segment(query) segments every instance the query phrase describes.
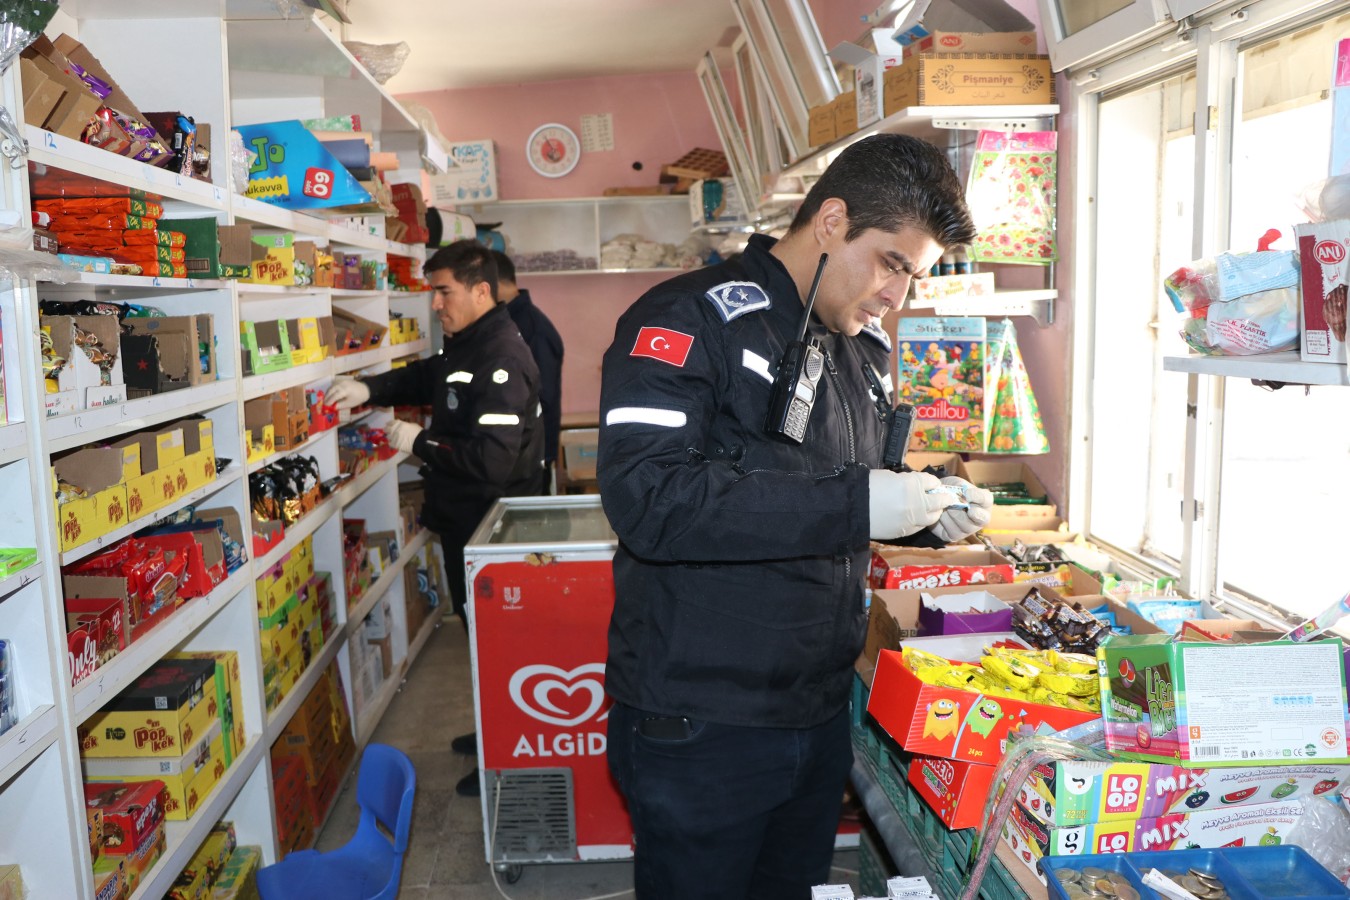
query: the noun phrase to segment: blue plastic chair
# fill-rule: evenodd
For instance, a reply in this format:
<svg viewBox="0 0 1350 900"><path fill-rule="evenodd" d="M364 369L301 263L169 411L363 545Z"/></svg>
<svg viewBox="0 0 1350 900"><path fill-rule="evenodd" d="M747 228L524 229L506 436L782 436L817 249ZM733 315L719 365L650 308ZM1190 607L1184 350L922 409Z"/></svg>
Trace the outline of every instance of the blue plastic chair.
<svg viewBox="0 0 1350 900"><path fill-rule="evenodd" d="M414 766L405 754L390 746L371 743L365 749L358 774L357 791L360 819L355 836L344 846L325 854L311 849L292 853L276 864L259 869L256 884L263 900L393 900L398 894L403 858L408 845L416 782Z"/></svg>

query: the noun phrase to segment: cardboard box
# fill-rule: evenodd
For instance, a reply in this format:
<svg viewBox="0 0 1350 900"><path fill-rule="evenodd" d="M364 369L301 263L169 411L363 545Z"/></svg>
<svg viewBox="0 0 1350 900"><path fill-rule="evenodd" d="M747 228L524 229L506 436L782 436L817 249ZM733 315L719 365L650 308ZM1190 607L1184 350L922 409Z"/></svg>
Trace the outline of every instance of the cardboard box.
<svg viewBox="0 0 1350 900"><path fill-rule="evenodd" d="M158 227L160 231L170 231L185 234L185 264L189 278L237 278L251 273L255 247L259 254L265 256L265 249L252 243L252 226L248 224L221 225L213 218L193 218L189 219L160 219Z"/></svg>
<svg viewBox="0 0 1350 900"><path fill-rule="evenodd" d="M1010 602L1004 601L984 589L971 587L966 592L949 594L941 596L925 595L921 597L919 620L920 634L927 636L1000 633L1011 631L1012 611Z"/></svg>
<svg viewBox="0 0 1350 900"><path fill-rule="evenodd" d="M905 47L906 57L914 53L936 52L941 53L1020 54L1035 54L1037 47L1036 31L990 32L981 33L961 31L933 30Z"/></svg>
<svg viewBox="0 0 1350 900"><path fill-rule="evenodd" d="M970 481L965 462L959 453L953 452L929 451L919 451L911 450L906 453L904 461L907 466L916 471L925 471L930 467L943 473L940 477L953 476Z"/></svg>
<svg viewBox="0 0 1350 900"><path fill-rule="evenodd" d="M856 94L852 91L840 94L831 104L834 114L835 138L839 139L849 136L858 130Z"/></svg>
<svg viewBox="0 0 1350 900"><path fill-rule="evenodd" d="M1074 563L1015 563L1015 582L1021 584L1041 584L1051 587L1062 596L1083 602L1085 606L1097 606L1097 598L1105 598L1101 580Z"/></svg>
<svg viewBox="0 0 1350 900"><path fill-rule="evenodd" d="M213 382L218 375L212 314L191 315L148 318L130 318L124 321L131 334L123 334L122 345L128 373L128 387L142 396Z"/></svg>
<svg viewBox="0 0 1350 900"><path fill-rule="evenodd" d="M1309 362L1345 363L1347 358L1344 332L1339 333L1328 323L1328 306L1338 306L1343 322L1347 305L1347 256L1350 252L1350 220L1336 220L1327 222L1295 225L1300 268L1302 313L1300 319L1300 359Z"/></svg>
<svg viewBox="0 0 1350 900"><path fill-rule="evenodd" d="M1168 635L1136 635L1111 638L1098 652L1107 749L1132 759L1177 764L1187 768L1242 766L1315 762L1350 763L1346 732L1346 704L1343 650L1340 640L1306 643L1279 641L1253 645L1218 644L1209 642L1172 642Z"/></svg>
<svg viewBox="0 0 1350 900"><path fill-rule="evenodd" d="M868 47L843 42L831 49L828 55L836 60L852 67L853 77L851 95L854 99L853 130L873 124L882 118L883 102L882 98L884 73L888 69L902 62L903 47L890 39L890 29L872 29L867 39Z"/></svg>
<svg viewBox="0 0 1350 900"><path fill-rule="evenodd" d="M372 321L341 310L335 309L332 316L336 337L338 355L360 352L380 346L388 329L388 325Z"/></svg>
<svg viewBox="0 0 1350 900"><path fill-rule="evenodd" d="M251 322L242 320L240 324L245 375L266 374L291 368L294 364L289 341L289 329L284 320Z"/></svg>
<svg viewBox="0 0 1350 900"><path fill-rule="evenodd" d="M114 782L132 784L148 781L162 782L164 789L164 818L171 821L184 821L190 819L201 802L224 774L227 765L224 759L223 737L219 720L215 720L208 731L180 757L168 759L86 759L83 766L89 782Z"/></svg>
<svg viewBox="0 0 1350 900"><path fill-rule="evenodd" d="M100 856L95 858L93 869L95 900L123 900L131 894L126 882L124 860L120 857L112 857Z"/></svg>
<svg viewBox="0 0 1350 900"><path fill-rule="evenodd" d="M1072 543L1078 539L1078 533L1068 530L1068 522L1057 516L1031 516L1017 519L1013 522L1004 521L999 523L999 527L987 527L980 533L997 547L1010 547L1018 541L1026 545Z"/></svg>
<svg viewBox="0 0 1350 900"><path fill-rule="evenodd" d="M72 674L72 684L77 684L128 646L129 638L123 601L117 598L89 598L69 597L64 601L68 636L68 660Z"/></svg>
<svg viewBox="0 0 1350 900"><path fill-rule="evenodd" d="M960 545L937 549L894 547L874 544L869 581L873 588L897 589L928 588L1013 583L1015 574L1011 561L997 552Z"/></svg>
<svg viewBox="0 0 1350 900"><path fill-rule="evenodd" d="M1022 807L1014 805L1002 838L1016 853L1019 860L1035 873L1040 858L1091 854L1214 848L1233 846L1268 846L1281 844L1302 818L1304 805L1299 801L1288 801L1230 809L1214 809L1182 815L1075 826L1046 826Z"/></svg>
<svg viewBox="0 0 1350 900"><path fill-rule="evenodd" d="M169 658L182 659L211 659L216 665L214 684L224 740L223 751L226 766L232 765L234 759L242 754L247 743L246 727L243 715L243 704L241 668L237 652L230 650L213 651L189 651L170 654Z"/></svg>
<svg viewBox="0 0 1350 900"><path fill-rule="evenodd" d="M599 428L592 429L571 429L560 431L559 450L562 460L562 468L570 481L591 481L596 479L596 469L598 454Z"/></svg>
<svg viewBox="0 0 1350 900"><path fill-rule="evenodd" d="M52 113L65 95L66 87L43 72L33 60L25 57L20 59L20 71L23 96L23 117L25 123L40 128L44 127Z"/></svg>
<svg viewBox="0 0 1350 900"><path fill-rule="evenodd" d="M129 857L152 845L163 837L164 801L164 786L161 782L150 781L127 785L100 783L87 783L83 786L85 805L103 810L103 854L109 857Z"/></svg>
<svg viewBox="0 0 1350 900"><path fill-rule="evenodd" d="M906 778L950 830L980 827L984 820L984 809L994 783L995 766L920 756L916 756L910 763Z"/></svg>
<svg viewBox="0 0 1350 900"><path fill-rule="evenodd" d="M73 390L77 392L76 399L77 409L98 408L125 402L127 398L122 355L120 351L120 329L116 317L94 315L90 316L40 316L40 325L50 332L54 353L68 361L59 374L56 383L58 391ZM89 356L77 343L77 334L81 332L94 336L102 349L114 357L111 367L105 370L91 361Z"/></svg>
<svg viewBox="0 0 1350 900"><path fill-rule="evenodd" d="M34 70L45 76L55 87L60 89L61 95L48 115L43 126L49 131L78 141L85 127L94 116L102 104L98 97L92 94L81 80L65 71L65 58L44 35L40 35L23 54L24 59L31 63Z"/></svg>
<svg viewBox="0 0 1350 900"><path fill-rule="evenodd" d="M918 53L884 73L884 115L888 116L912 106L995 105L1033 105L1054 103L1054 81L1048 56L974 53Z"/></svg>
<svg viewBox="0 0 1350 900"><path fill-rule="evenodd" d="M162 659L125 690L80 726L81 752L85 758L125 757L182 757L183 747L192 746L220 715L214 691L205 690L215 680L215 663L211 660L185 659L180 660Z"/></svg>
<svg viewBox="0 0 1350 900"><path fill-rule="evenodd" d="M127 482L140 475L139 447L119 448L85 448L53 460L53 478L83 488L89 496L58 505L57 510L63 550L68 550L125 525L128 520Z"/></svg>
<svg viewBox="0 0 1350 900"><path fill-rule="evenodd" d="M881 727L909 752L969 762L998 763L1006 750L1008 730L1021 726L1059 731L1098 718L1095 714L1045 705L1002 696L996 698L979 693L926 684L909 671L899 650L884 649L879 652L867 709ZM1014 634L997 635L984 634L949 637L908 639L904 642L954 660L977 661L984 644L999 640L1022 643Z"/></svg>
<svg viewBox="0 0 1350 900"><path fill-rule="evenodd" d="M138 445L141 463L140 468L142 474L147 474L181 461L185 458L184 436L182 427L178 425L171 425L152 430L137 432L121 440L112 446L119 447Z"/></svg>
<svg viewBox="0 0 1350 900"><path fill-rule="evenodd" d="M323 321L327 327L326 334L319 318L312 317L287 320L288 338L294 365L299 365L321 361L327 357L329 345L334 337L332 320L331 316L324 316Z"/></svg>
<svg viewBox="0 0 1350 900"><path fill-rule="evenodd" d="M211 900L257 900L256 876L262 860L261 848L256 846L240 846L235 849L220 872L212 889Z"/></svg>
<svg viewBox="0 0 1350 900"><path fill-rule="evenodd" d="M1332 764L1218 769L1189 769L1163 764L1118 762L1054 761L1037 767L1019 792L1018 801L1026 811L1045 824L1066 826L1152 818L1333 794L1350 779L1350 766Z"/></svg>
<svg viewBox="0 0 1350 900"><path fill-rule="evenodd" d="M808 138L809 146L815 147L830 143L835 139L834 109L832 103L827 103L819 106L811 107L809 111Z"/></svg>
<svg viewBox="0 0 1350 900"><path fill-rule="evenodd" d="M270 395L270 413L274 431L274 444L277 451L289 451L309 439L309 418L303 387L295 386Z"/></svg>
<svg viewBox="0 0 1350 900"><path fill-rule="evenodd" d="M1024 484L1030 497L1045 498L1045 503L1025 504L995 504L989 529L1005 529L1020 530L1020 525L1031 519L1040 519L1057 516L1058 510L1045 486L1028 465L1017 461L1002 461L972 460L966 464L970 480L978 486L1018 483Z"/></svg>
<svg viewBox="0 0 1350 900"><path fill-rule="evenodd" d="M126 94L93 54L80 42L67 34L62 34L54 40L55 49L71 62L76 64L86 72L101 81L112 90L103 98L102 104L107 106L148 125L148 119ZM124 137L133 144L129 155L133 156L144 147L144 142L122 131ZM154 164L165 165L171 160L171 155L167 154L156 159ZM171 142L164 141L162 136L155 135L166 146L171 146Z"/></svg>
<svg viewBox="0 0 1350 900"><path fill-rule="evenodd" d="M495 201L499 199L494 145L491 140L476 140L452 143L448 152L455 165L444 174L430 176L429 183L430 188L429 205L452 209L457 205Z"/></svg>

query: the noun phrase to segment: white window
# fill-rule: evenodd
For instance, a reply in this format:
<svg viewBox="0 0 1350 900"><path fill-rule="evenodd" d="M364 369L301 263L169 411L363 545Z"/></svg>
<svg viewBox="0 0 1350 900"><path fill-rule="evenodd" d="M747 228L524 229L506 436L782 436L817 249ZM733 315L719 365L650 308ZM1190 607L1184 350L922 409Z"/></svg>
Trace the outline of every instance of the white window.
<svg viewBox="0 0 1350 900"><path fill-rule="evenodd" d="M1248 5L1240 19L1224 12L1194 25L1188 58L1161 62L1157 48L1146 48L1085 78L1075 72L1086 120L1095 122L1095 186L1080 187L1075 214L1095 224L1095 244L1075 248L1090 274L1079 277L1075 315L1091 320L1079 330L1080 389L1086 390L1086 450L1077 461L1089 470L1075 503L1083 503L1090 536L1183 577L1191 593L1215 600L1263 602L1299 618L1319 611L1345 593L1345 578L1333 563L1343 554L1344 512L1350 505L1350 387L1285 387L1274 391L1254 385L1248 377L1219 378L1164 370L1164 359L1188 353L1178 334L1183 322L1162 290L1162 280L1199 251L1252 250L1269 227L1282 232L1275 249L1294 249L1293 225L1307 220L1299 201L1311 184L1327 177L1332 125L1330 90L1336 41L1350 37L1350 17L1343 2L1322 4L1320 18L1302 2L1264 0ZM1188 465L1194 471L1197 513L1183 515ZM1196 407L1191 442L1187 441L1188 403ZM1083 95L1095 83L1111 83L1096 96ZM1139 77L1121 76L1134 64Z"/></svg>

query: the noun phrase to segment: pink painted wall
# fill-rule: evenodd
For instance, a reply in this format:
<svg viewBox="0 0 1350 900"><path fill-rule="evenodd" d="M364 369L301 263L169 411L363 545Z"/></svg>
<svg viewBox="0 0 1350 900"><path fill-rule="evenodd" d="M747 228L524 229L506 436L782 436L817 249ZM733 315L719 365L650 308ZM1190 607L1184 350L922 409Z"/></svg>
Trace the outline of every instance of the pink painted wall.
<svg viewBox="0 0 1350 900"><path fill-rule="evenodd" d="M448 140L492 138L496 145L499 193L504 200L601 196L606 187L655 185L662 167L695 147L722 147L691 64L688 72L597 78L407 94L402 97L429 108ZM646 290L663 280L662 274L537 276L523 273L518 281L556 325L564 341L563 413L598 410L601 356L611 341L618 316ZM550 179L536 174L526 162L525 145L530 133L540 124L559 121L579 132L582 114L612 114L615 150L583 154L576 168L564 178Z"/></svg>
<svg viewBox="0 0 1350 900"><path fill-rule="evenodd" d="M688 72L587 79L408 94L403 97L430 108L445 135L452 140L491 138L496 142L500 194L505 200L599 196L606 187L654 184L662 166L694 147L721 147L691 65ZM559 329L565 344L563 410L573 414L598 409L601 356L611 341L616 318L641 294L662 280L661 275L595 275L539 276L523 274L519 280ZM1071 265L1064 264L1058 274L1060 293L1054 326L1040 329L1032 319L1016 323L1022 351L1053 448L1046 456L1024 458L1063 508L1067 500L1070 370L1073 305L1067 289ZM525 161L524 145L531 131L541 123L559 121L578 131L582 114L612 113L616 150L584 155L574 171L560 180L535 175ZM876 9L877 0L810 0L826 48L860 37L864 29L862 17ZM1043 270L1001 266L1002 287L1041 287ZM1061 210L1071 210L1072 183L1064 183L1073 138L1061 127ZM1040 23L1035 0L1006 0L1034 24ZM1072 222L1060 215L1061 259L1070 260L1072 249L1066 242ZM1068 86L1062 77L1056 87L1065 98ZM643 163L641 172L631 168L634 161ZM734 80L723 76L734 91Z"/></svg>

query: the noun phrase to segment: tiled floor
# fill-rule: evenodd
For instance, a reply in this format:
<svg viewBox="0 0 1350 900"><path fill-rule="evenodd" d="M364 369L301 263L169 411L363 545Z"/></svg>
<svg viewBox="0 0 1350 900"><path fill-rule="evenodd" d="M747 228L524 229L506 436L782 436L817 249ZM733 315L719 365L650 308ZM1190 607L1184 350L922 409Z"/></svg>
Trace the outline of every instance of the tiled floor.
<svg viewBox="0 0 1350 900"><path fill-rule="evenodd" d="M410 846L405 859L400 895L403 900L487 900L499 896L485 854L482 813L479 799L458 797L453 785L473 768L472 759L449 752L451 738L473 730L474 722L467 636L457 619L438 628L413 666L403 689L397 694L375 732L372 740L398 747L408 754L417 770L418 784ZM517 884L500 883L501 895L512 900L588 900L602 896L632 897L632 866L628 862L525 866ZM354 776L345 785L318 843L320 851L341 845L355 832L357 817ZM856 890L857 851L837 852L836 864L847 868L834 873L836 883L851 882Z"/></svg>

